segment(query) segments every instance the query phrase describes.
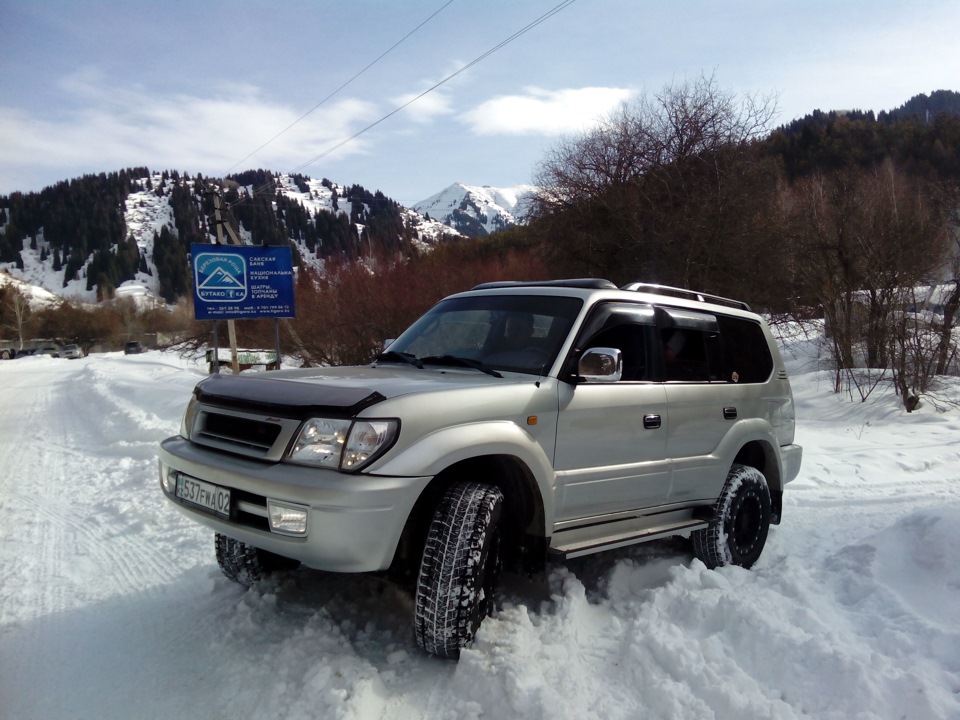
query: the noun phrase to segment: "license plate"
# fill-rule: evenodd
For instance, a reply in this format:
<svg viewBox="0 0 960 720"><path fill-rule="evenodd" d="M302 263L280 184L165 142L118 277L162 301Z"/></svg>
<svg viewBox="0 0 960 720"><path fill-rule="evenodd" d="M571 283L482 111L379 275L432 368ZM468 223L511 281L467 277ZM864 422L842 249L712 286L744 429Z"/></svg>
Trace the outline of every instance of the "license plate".
<svg viewBox="0 0 960 720"><path fill-rule="evenodd" d="M193 478L182 475L177 476L176 496L181 499L222 516L229 517L230 509L230 490Z"/></svg>

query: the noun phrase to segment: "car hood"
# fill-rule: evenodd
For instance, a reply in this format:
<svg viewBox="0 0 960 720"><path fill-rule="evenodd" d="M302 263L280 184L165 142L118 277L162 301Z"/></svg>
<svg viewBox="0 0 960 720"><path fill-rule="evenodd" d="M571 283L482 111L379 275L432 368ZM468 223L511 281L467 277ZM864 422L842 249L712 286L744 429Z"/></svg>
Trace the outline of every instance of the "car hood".
<svg viewBox="0 0 960 720"><path fill-rule="evenodd" d="M414 393L487 386L498 386L531 382L533 378L529 375L506 373L500 379L472 369L437 367L418 368L388 364L370 366L313 368L237 375L214 374L199 383L194 392L196 398L203 403L222 407L251 410L291 417L303 417L319 414L352 417L368 407L398 396Z"/></svg>

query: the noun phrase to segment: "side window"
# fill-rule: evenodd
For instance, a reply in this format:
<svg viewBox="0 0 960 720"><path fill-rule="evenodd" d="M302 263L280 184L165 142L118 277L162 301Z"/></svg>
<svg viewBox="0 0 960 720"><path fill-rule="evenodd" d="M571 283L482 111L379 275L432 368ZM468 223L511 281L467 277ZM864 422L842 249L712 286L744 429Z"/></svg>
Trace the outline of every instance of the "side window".
<svg viewBox="0 0 960 720"><path fill-rule="evenodd" d="M638 381L651 379L647 337L647 326L632 324L622 324L604 330L593 336L587 344L587 347L607 347L616 348L621 351L623 362L623 368L622 381Z"/></svg>
<svg viewBox="0 0 960 720"><path fill-rule="evenodd" d="M690 328L673 327L661 329L663 354L664 380L669 381L702 382L721 381L722 365L722 350L717 333Z"/></svg>
<svg viewBox="0 0 960 720"><path fill-rule="evenodd" d="M768 380L774 368L773 359L761 326L756 322L740 318L719 315L717 319L720 329L725 361L722 376L722 380L743 383L762 383Z"/></svg>

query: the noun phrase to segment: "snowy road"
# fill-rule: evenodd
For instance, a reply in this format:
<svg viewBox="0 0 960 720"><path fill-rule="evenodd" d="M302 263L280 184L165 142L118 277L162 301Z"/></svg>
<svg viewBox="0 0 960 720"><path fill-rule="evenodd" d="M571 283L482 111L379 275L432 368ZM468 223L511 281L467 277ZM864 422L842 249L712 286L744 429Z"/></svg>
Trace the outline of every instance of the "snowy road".
<svg viewBox="0 0 960 720"><path fill-rule="evenodd" d="M216 569L210 535L169 507L156 486L157 441L176 432L183 405L203 370L173 355L153 352L138 356L102 355L73 361L39 358L0 362L0 719L119 718L339 718L363 720L702 718L914 718L918 720L960 718L960 489L960 411L903 413L892 396L854 404L829 393L830 381L799 359L791 362L805 466L785 497L785 517L754 570L707 571L678 539L554 566L543 581L508 579L499 617L487 621L458 664L423 657L412 643L410 595L378 578L298 571L252 592L231 584Z"/></svg>

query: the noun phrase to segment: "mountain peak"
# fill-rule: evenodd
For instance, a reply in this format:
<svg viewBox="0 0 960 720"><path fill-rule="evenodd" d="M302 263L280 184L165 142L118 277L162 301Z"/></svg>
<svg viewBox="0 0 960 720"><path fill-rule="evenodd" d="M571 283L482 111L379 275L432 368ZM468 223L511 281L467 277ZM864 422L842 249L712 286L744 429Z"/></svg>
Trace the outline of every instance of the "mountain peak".
<svg viewBox="0 0 960 720"><path fill-rule="evenodd" d="M532 185L520 185L504 188L469 185L457 182L432 196L414 205L413 210L422 215L428 215L434 220L445 224L468 236L479 237L524 222L532 198L538 189Z"/></svg>

